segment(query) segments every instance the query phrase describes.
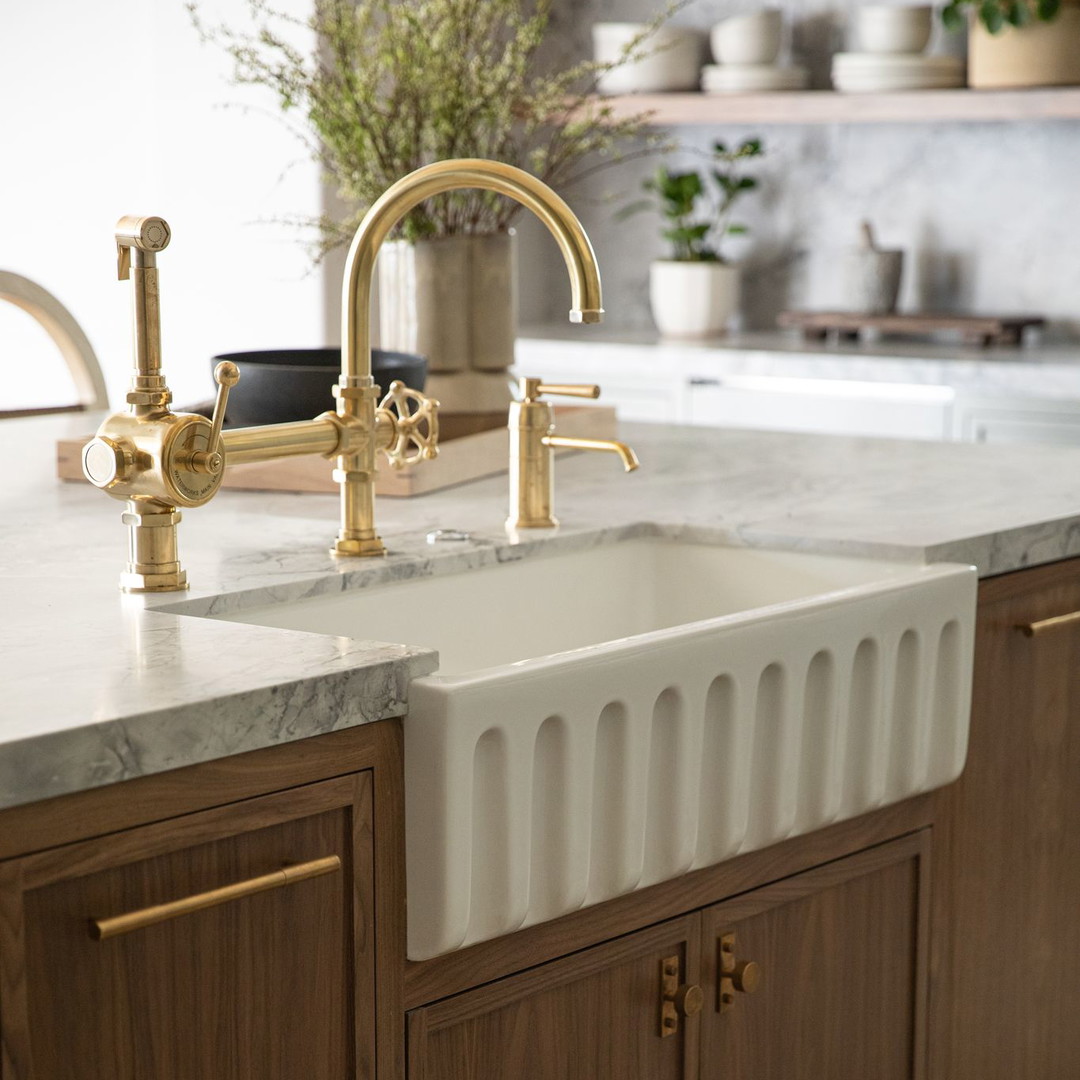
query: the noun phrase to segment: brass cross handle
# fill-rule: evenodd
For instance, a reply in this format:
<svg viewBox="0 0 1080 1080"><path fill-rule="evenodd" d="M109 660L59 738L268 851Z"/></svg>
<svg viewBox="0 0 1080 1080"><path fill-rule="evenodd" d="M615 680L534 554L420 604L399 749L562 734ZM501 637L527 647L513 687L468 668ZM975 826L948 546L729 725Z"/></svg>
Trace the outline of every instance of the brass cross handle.
<svg viewBox="0 0 1080 1080"><path fill-rule="evenodd" d="M379 412L393 423L393 434L385 451L392 467L397 468L436 458L438 454L438 402L408 387L398 379L390 384L388 392L379 404ZM409 447L416 448L410 453Z"/></svg>

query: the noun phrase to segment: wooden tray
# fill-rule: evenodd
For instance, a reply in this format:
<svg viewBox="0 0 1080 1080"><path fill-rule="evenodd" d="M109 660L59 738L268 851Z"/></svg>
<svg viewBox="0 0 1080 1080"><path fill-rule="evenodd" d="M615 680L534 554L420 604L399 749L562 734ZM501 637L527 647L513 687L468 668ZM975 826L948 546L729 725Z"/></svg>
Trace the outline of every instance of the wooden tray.
<svg viewBox="0 0 1080 1080"><path fill-rule="evenodd" d="M382 463L376 482L376 495L398 497L419 495L507 471L509 450L505 413L495 414L452 414L439 418L442 431L439 456L434 460L396 470ZM323 457L313 455L229 466L222 487L234 489L335 494L339 490L331 475L332 464ZM568 436L595 438L614 438L616 433L616 416L614 408L591 406L555 407L557 433ZM62 480L86 482L81 469L81 450L91 436L58 441L57 447L57 473ZM486 424L487 430L474 430Z"/></svg>
<svg viewBox="0 0 1080 1080"><path fill-rule="evenodd" d="M790 311L779 314L778 323L783 328L799 328L807 340L822 340L832 331L842 338L855 339L866 329L888 334L924 335L939 332L959 332L967 344L986 346L997 344L1016 345L1020 343L1023 330L1028 327L1038 327L1045 324L1045 319L1039 316L971 316L932 313L912 314L870 315L840 312L816 312Z"/></svg>

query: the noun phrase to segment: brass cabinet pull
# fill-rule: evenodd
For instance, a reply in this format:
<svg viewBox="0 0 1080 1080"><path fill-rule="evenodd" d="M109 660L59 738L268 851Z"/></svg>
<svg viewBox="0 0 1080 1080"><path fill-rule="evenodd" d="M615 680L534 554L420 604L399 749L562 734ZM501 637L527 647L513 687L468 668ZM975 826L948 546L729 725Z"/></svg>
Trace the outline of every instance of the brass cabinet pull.
<svg viewBox="0 0 1080 1080"><path fill-rule="evenodd" d="M720 936L719 943L718 967L717 1010L724 1013L734 1005L737 993L752 994L758 989L761 979L761 970L756 961L736 960L735 953L736 934L731 933Z"/></svg>
<svg viewBox="0 0 1080 1080"><path fill-rule="evenodd" d="M674 1035L678 1030L680 1017L686 1018L695 1015L701 1011L704 1003L704 994L700 987L695 984L679 984L680 960L677 954L665 958L661 961L660 982L660 1015L659 1034L662 1038Z"/></svg>
<svg viewBox="0 0 1080 1080"><path fill-rule="evenodd" d="M1018 624L1015 628L1028 637L1035 637L1046 632L1062 628L1080 623L1080 611L1075 611L1070 613L1024 624Z"/></svg>
<svg viewBox="0 0 1080 1080"><path fill-rule="evenodd" d="M90 920L90 933L95 940L104 940L174 918L219 905L237 899L338 871L341 867L341 857L333 855L304 863L287 866L271 873L176 900L108 918Z"/></svg>

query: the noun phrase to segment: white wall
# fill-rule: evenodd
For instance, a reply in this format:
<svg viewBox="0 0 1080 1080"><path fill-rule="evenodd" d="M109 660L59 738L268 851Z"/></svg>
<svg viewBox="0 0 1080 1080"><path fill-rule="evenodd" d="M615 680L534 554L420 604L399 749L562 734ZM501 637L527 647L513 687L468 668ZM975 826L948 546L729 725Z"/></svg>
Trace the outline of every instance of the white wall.
<svg viewBox="0 0 1080 1080"><path fill-rule="evenodd" d="M83 326L103 366L113 405L122 403L130 365L130 285L116 281L113 225L125 213L158 213L172 225L173 243L159 258L165 367L177 404L188 404L211 396L210 357L218 351L323 343L322 275L313 273L298 230L269 220L287 215L318 215L321 195L318 170L279 119L270 94L229 84L230 63L216 47L201 43L180 0L2 0L0 15L0 267L28 276L54 293ZM46 343L6 309L0 322L0 408L50 402L59 397L51 386L42 393L40 372L60 371ZM208 18L237 23L243 18L244 0L208 0L203 6ZM278 7L304 12L305 0L279 0ZM255 105L255 112L225 107L231 103Z"/></svg>

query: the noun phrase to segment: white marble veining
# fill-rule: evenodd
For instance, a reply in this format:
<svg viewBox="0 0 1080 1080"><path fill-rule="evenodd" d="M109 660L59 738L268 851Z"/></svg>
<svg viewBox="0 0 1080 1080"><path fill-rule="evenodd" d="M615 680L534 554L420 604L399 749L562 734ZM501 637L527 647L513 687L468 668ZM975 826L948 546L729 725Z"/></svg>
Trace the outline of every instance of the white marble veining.
<svg viewBox="0 0 1080 1080"><path fill-rule="evenodd" d="M1080 450L906 442L639 425L623 430L642 460L642 469L626 477L606 454L573 454L556 463L556 510L564 525L515 538L505 534L506 480L498 476L416 499L379 499L376 519L392 553L387 559L345 565L327 554L336 526L335 497L223 491L209 506L186 512L180 530L181 554L193 586L190 594L145 599L122 596L115 587L126 545L119 504L87 486L59 483L53 476L53 440L92 428L85 419L53 418L0 424L0 447L23 471L8 471L0 504L0 806L15 805L403 713L410 679L435 670L438 658L418 643L381 643L229 624L178 613L209 613L528 556L537 545L588 547L614 535L683 535L722 543L919 560L972 562L986 575L1080 554ZM473 538L464 544L427 545L424 534L438 527L466 529Z"/></svg>

